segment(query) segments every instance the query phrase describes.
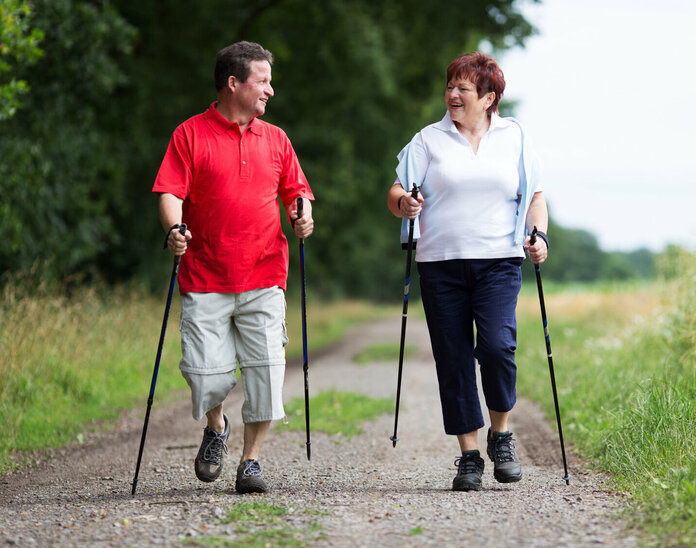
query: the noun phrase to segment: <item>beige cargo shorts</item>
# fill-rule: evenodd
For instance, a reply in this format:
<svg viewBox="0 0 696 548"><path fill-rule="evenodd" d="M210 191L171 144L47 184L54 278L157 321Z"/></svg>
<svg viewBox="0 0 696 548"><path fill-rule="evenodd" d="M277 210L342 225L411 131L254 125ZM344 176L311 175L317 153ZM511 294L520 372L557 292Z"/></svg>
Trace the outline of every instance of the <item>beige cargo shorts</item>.
<svg viewBox="0 0 696 548"><path fill-rule="evenodd" d="M236 370L239 364L244 395L242 418L245 423L280 419L284 417L282 394L285 366L285 347L288 343L285 320L286 303L283 290L277 286L238 293L188 293L183 295L180 327L182 354L180 369L191 389L193 419L199 420L210 410L221 404L237 383Z"/></svg>

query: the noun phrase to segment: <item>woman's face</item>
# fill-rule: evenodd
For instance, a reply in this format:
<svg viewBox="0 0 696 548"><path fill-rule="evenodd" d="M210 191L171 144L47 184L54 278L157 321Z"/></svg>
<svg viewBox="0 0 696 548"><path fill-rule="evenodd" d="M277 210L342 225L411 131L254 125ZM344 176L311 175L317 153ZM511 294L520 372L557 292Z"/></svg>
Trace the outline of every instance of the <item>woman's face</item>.
<svg viewBox="0 0 696 548"><path fill-rule="evenodd" d="M473 121L488 115L487 110L491 105L495 97L495 92L485 93L482 97L478 98L478 93L475 84L469 80L464 78L456 78L447 83L445 98L448 110L453 121L460 122L468 120Z"/></svg>

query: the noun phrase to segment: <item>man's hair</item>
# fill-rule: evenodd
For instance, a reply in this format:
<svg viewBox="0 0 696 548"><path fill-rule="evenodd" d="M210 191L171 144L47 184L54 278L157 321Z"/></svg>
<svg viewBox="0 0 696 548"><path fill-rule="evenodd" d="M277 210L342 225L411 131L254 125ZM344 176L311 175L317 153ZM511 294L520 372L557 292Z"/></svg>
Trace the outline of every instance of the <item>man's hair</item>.
<svg viewBox="0 0 696 548"><path fill-rule="evenodd" d="M273 58L272 54L257 43L241 41L232 44L220 50L217 54L214 76L216 90L219 91L225 87L230 76L233 76L244 83L250 75L250 63L253 61L266 61L272 65L273 63Z"/></svg>

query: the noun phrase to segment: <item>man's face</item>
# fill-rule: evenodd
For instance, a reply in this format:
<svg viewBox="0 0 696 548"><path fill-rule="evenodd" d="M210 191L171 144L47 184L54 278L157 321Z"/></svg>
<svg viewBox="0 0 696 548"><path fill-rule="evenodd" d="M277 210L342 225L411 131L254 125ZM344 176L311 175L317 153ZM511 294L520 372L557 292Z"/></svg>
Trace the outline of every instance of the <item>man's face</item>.
<svg viewBox="0 0 696 548"><path fill-rule="evenodd" d="M235 81L234 97L234 101L239 110L247 114L251 117L261 116L265 113L266 103L274 94L273 88L271 86L271 65L266 61L252 61L250 64L250 73L246 82Z"/></svg>

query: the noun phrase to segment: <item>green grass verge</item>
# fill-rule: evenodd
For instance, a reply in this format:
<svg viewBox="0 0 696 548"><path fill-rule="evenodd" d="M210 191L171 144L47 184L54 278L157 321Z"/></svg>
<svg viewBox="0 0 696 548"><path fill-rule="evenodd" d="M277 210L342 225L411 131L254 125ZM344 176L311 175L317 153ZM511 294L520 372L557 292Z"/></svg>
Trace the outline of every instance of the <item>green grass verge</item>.
<svg viewBox="0 0 696 548"><path fill-rule="evenodd" d="M615 488L629 494L626 516L630 524L642 529L651 543L669 546L696 544L696 335L696 293L694 283L694 266L680 283L597 287L576 291L559 292L552 286L546 295L550 336L565 438L591 463L610 474ZM540 402L551 423L555 422L547 359L536 291L530 290L521 296L518 318L518 385L520 393ZM559 447L551 447L559 456L559 477L562 471Z"/></svg>
<svg viewBox="0 0 696 548"><path fill-rule="evenodd" d="M50 291L28 291L9 282L0 296L0 315L3 319L3 328L0 332L0 346L3 350L0 369L0 474L28 463L30 451L84 441L84 432L98 428L108 428L123 410L132 408L145 410L162 322L166 294L152 295L133 287L107 288L86 288L76 291L69 299ZM397 314L396 308L379 307L362 302L343 301L332 303L311 303L308 316L309 340L310 349L316 349L338 339L353 325L391 313ZM180 354L178 325L180 313L180 299L176 295L171 309L156 387L155 405L186 393L188 388L178 369ZM287 348L288 357L300 356L302 352L300 306L291 300L288 304L287 324L290 342Z"/></svg>
<svg viewBox="0 0 696 548"><path fill-rule="evenodd" d="M383 343L370 345L364 348L352 358L356 363L365 364L372 362L388 361L398 363L400 348L400 343ZM404 347L404 359L408 359L408 357L413 355L417 349L415 346L406 344Z"/></svg>
<svg viewBox="0 0 696 548"><path fill-rule="evenodd" d="M193 539L183 539L186 543L205 546L249 547L301 547L320 540L324 538L323 528L318 524L316 519L307 517L319 515L324 513L310 508L291 510L284 506L261 499L259 500L245 501L228 508L226 517L217 521L222 524L235 524L234 532L226 536L203 536ZM290 525L288 519L293 518L293 523L300 521L305 522L300 526Z"/></svg>
<svg viewBox="0 0 696 548"><path fill-rule="evenodd" d="M340 435L348 440L363 432L362 423L373 419L385 413L393 412L394 401L390 399L378 399L354 393L329 390L320 393L309 400L310 409L311 425L313 431L321 431L331 435ZM285 407L288 424L278 424L277 428L289 430L305 430L304 398L294 398Z"/></svg>

